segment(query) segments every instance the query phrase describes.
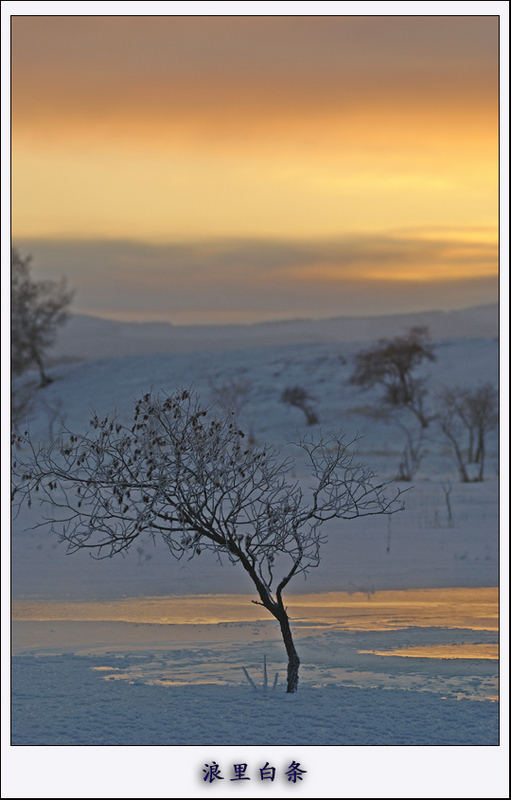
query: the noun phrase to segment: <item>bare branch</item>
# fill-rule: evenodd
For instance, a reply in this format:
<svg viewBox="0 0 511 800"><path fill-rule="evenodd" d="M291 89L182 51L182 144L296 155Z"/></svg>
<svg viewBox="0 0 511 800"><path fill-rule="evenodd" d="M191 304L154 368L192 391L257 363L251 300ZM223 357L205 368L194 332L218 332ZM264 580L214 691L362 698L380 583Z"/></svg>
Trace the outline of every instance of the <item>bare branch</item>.
<svg viewBox="0 0 511 800"><path fill-rule="evenodd" d="M334 518L347 520L375 514L390 514L402 508L399 489L388 500L386 484L377 483L371 470L356 460L355 442L345 443L341 435L301 440L298 445L306 454L313 481L307 497L297 481L288 480L293 461L282 458L276 448L250 445L231 412L216 413L188 389L171 394L145 395L135 403L132 422L126 426L115 416L92 416L88 434L77 434L65 429L47 447L35 446L28 432L13 435L18 448L13 461L13 505L38 501L51 512L43 522L67 544L69 552L87 548L99 559L126 552L141 535L161 536L174 557L191 559L206 550L240 564L251 577L261 602L279 621L290 660L287 686L297 687L298 662L281 593L295 575L305 574L320 563L320 547L327 539L321 532L322 523Z"/></svg>
<svg viewBox="0 0 511 800"><path fill-rule="evenodd" d="M355 358L355 369L349 381L350 384L365 389L378 385L384 388L383 402L389 407L400 408L407 408L415 414L424 429L433 418L427 415L424 406L427 391L424 378L415 377L414 372L424 361L435 362L434 348L430 340L428 329L424 327L413 327L405 336L398 336L393 339L381 339L369 348L358 353Z"/></svg>

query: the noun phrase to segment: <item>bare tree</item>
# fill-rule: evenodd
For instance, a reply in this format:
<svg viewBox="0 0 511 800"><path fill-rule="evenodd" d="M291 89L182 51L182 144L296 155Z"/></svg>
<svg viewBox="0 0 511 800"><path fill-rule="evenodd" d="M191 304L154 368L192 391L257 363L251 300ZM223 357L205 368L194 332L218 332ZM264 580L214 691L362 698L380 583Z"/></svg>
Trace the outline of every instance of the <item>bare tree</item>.
<svg viewBox="0 0 511 800"><path fill-rule="evenodd" d="M470 428L474 430L477 442L475 454L472 459L480 466L480 480L484 479L483 474L486 451L486 442L487 434L498 427L499 417L498 409L499 401L497 390L488 382L471 391L465 392L465 404Z"/></svg>
<svg viewBox="0 0 511 800"><path fill-rule="evenodd" d="M59 283L52 281L33 281L30 270L31 257L22 258L16 249L13 248L11 262L11 359L13 373L20 375L34 363L40 372L40 386L43 387L52 382L44 370L43 359L45 352L54 342L58 327L66 322L68 315L67 310L74 293L67 291L64 279Z"/></svg>
<svg viewBox="0 0 511 800"><path fill-rule="evenodd" d="M49 516L40 523L58 534L71 553L87 548L99 559L127 551L135 540L144 535L162 538L175 558L192 558L207 550L244 568L254 583L261 604L278 620L288 657L287 692L297 690L300 661L294 645L289 617L281 594L293 577L320 564L321 525L334 518L349 520L370 515L389 514L402 508L399 489L387 500L384 484L375 482L373 472L356 462L351 443L346 444L339 435L318 443L303 439L298 445L306 454L314 482L307 501L298 484L287 481L293 460L282 460L274 447L247 447L232 414L217 416L188 390L180 390L169 396L147 394L135 404L133 423L126 427L114 416L101 419L93 415L87 436L64 431L48 448L32 444L28 432L15 436L19 447L28 448L28 455L15 454L13 500L15 509L38 498L49 510Z"/></svg>
<svg viewBox="0 0 511 800"><path fill-rule="evenodd" d="M420 467L424 454L423 439L424 441L424 431L421 425L418 431L409 426L404 424L401 420L395 418L395 422L405 434L405 445L403 451L398 474L395 480L408 481L412 481Z"/></svg>
<svg viewBox="0 0 511 800"><path fill-rule="evenodd" d="M440 421L442 430L446 435L445 426L445 421L448 420L450 429L457 434L458 438L461 439L465 428L468 435L468 446L465 460L469 463L474 463L475 426L466 403L466 389L458 387L445 387L439 396L440 406ZM457 427L453 423L452 416L456 419Z"/></svg>
<svg viewBox="0 0 511 800"><path fill-rule="evenodd" d="M359 412L369 418L376 421L381 421L386 424L394 424L404 433L405 439L403 450L400 457L399 468L395 480L408 482L412 480L419 469L425 454L424 447L424 430L415 417L405 422L403 418L402 410L385 407L367 407Z"/></svg>
<svg viewBox="0 0 511 800"><path fill-rule="evenodd" d="M427 327L413 327L405 336L398 336L393 339L380 339L376 344L365 350L359 352L355 357L355 369L348 383L366 389L380 384L385 390L382 401L390 407L399 408L407 408L415 414L423 428L427 428L432 418L426 412L424 405L427 392L425 379L416 377L413 372L426 360L431 362L436 360Z"/></svg>
<svg viewBox="0 0 511 800"><path fill-rule="evenodd" d="M449 393L445 393L439 397L440 404L439 411L437 415L437 421L440 428L451 449L453 455L458 468L461 483L469 483L470 479L467 468L467 459L465 455L463 444L463 438L465 430L463 423L454 405L449 402Z"/></svg>
<svg viewBox="0 0 511 800"><path fill-rule="evenodd" d="M462 482L471 482L467 464L479 464L477 476L471 480L483 481L486 452L487 434L498 426L498 393L490 383L484 383L472 390L458 386L445 388L439 396L439 407L438 420L441 430L451 447L457 464ZM467 437L467 444L463 443Z"/></svg>
<svg viewBox="0 0 511 800"><path fill-rule="evenodd" d="M211 389L218 403L223 410L227 412L232 412L238 421L241 411L248 403L253 389L252 381L244 378L238 378L232 377L222 383L216 382L212 378L207 379ZM255 443L255 438L252 426L249 426L248 438L251 443Z"/></svg>
<svg viewBox="0 0 511 800"><path fill-rule="evenodd" d="M241 410L247 403L253 388L252 381L242 378L235 378L231 377L223 382L219 383L210 378L208 382L212 391L221 407L228 412L232 411L238 419Z"/></svg>
<svg viewBox="0 0 511 800"><path fill-rule="evenodd" d="M447 509L447 513L448 527L453 529L454 525L454 520L451 503L450 496L452 491L452 487L449 481L445 481L447 482L441 484L441 487L444 494Z"/></svg>
<svg viewBox="0 0 511 800"><path fill-rule="evenodd" d="M299 386L295 386L293 387L288 387L282 392L280 400L285 404L299 408L305 414L307 425L311 426L319 423L319 418L311 403L314 399L306 390Z"/></svg>

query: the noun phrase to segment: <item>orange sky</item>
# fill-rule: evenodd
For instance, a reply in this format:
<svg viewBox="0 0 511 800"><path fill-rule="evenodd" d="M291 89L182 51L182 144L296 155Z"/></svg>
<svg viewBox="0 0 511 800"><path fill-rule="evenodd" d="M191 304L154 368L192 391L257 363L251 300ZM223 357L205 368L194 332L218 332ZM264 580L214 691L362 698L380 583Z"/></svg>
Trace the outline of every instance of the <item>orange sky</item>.
<svg viewBox="0 0 511 800"><path fill-rule="evenodd" d="M237 243L235 248L250 249L251 281L281 293L284 276L308 293L312 283L340 289L346 280L417 284L445 280L461 281L458 304L472 304L462 290L471 280L485 283L481 303L495 299L497 264L498 172L498 16L187 16L16 16L12 18L13 240L31 251L43 270L56 269L51 242L80 250L87 242L111 242L103 254L102 276L119 271L122 259L111 243L131 241L149 247L192 247L211 285L219 263L197 255L197 243ZM77 307L96 313L124 313L103 296L101 308L90 291L99 266L91 262L88 280L71 262L68 275L77 288ZM285 262L275 262L273 271L263 270L252 257L254 240L287 252ZM407 258L396 263L371 255L372 242L390 238ZM231 297L225 280L225 314L243 311L242 287ZM177 279L173 260L160 265L159 290ZM357 241L362 254L348 275L344 245ZM190 320L206 320L203 309L189 299ZM311 257L289 262L289 243ZM139 289L147 284L147 261L140 262ZM319 298L311 316L332 314ZM125 313L138 313L133 298L126 297ZM335 239L335 257L324 255ZM259 318L265 309L245 308ZM282 315L294 313L282 303Z"/></svg>

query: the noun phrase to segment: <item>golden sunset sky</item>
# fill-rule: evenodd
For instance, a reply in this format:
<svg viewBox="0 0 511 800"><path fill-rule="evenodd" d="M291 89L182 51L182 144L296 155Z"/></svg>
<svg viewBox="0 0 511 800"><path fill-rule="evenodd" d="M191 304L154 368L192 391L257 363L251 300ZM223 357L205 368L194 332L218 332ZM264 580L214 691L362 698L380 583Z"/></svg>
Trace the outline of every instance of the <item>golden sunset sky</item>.
<svg viewBox="0 0 511 800"><path fill-rule="evenodd" d="M74 310L123 319L157 319L180 323L240 322L296 317L321 317L463 307L496 301L498 264L499 16L12 16L12 229L14 246L34 256L34 269L46 277L66 276L77 292Z"/></svg>

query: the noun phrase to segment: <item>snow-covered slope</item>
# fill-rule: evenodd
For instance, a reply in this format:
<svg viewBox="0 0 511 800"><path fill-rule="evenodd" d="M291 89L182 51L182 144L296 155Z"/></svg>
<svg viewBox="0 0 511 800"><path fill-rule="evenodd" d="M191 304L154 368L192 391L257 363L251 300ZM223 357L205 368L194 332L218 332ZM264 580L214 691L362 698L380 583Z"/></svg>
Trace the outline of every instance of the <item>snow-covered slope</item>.
<svg viewBox="0 0 511 800"><path fill-rule="evenodd" d="M51 354L53 358L95 358L100 354L105 357L159 353L229 350L267 346L280 346L293 344L362 342L401 334L412 326L427 326L433 339L456 338L495 338L498 334L498 308L495 304L448 312L437 311L377 317L346 317L318 320L297 320L247 325L209 326L175 326L165 323L127 323L78 314L73 314L67 325L61 331Z"/></svg>
<svg viewBox="0 0 511 800"><path fill-rule="evenodd" d="M425 433L423 460L406 496L406 509L390 518L377 517L327 525L320 567L291 583L287 598L302 662L300 690L296 696L285 696L280 679L277 695L252 694L240 668L245 664L259 683L263 655L273 670L285 671L285 657L279 631L261 608L253 605L254 590L239 567L218 563L206 553L188 562L175 562L164 545L147 539L136 542L127 556L96 562L82 552L70 556L44 528L32 528L43 519L39 507L24 508L12 526L13 647L13 742L17 745L203 745L194 770L199 774L205 759L218 759L226 775L234 758L221 760L221 746L238 746L236 759L249 761L245 749L266 745L263 761L250 760L252 785L264 760L274 758L279 771L290 765L275 754L284 744L317 782L310 752L319 746L394 745L493 746L498 743L497 672L494 588L498 582L498 444L495 431L490 437L484 482L461 484L447 444L433 422ZM350 439L359 434L360 458L386 480L393 481L407 437L399 424L373 418L382 398L377 388L363 394L348 384L356 351L370 340L399 333L411 325L428 324L435 338L437 359L422 372L429 384L428 402L433 412L436 393L445 385L473 386L498 380L497 318L486 309L440 316L437 328L431 315L370 320L287 323L238 329L193 329L127 325L75 318L65 330L57 354L88 357L84 362L56 364L50 371L54 382L34 394L29 424L33 440L48 440L62 421L72 430L86 430L92 405L101 415L116 408L121 419L129 420L133 399L148 390L172 392L177 386L192 386L207 401L215 401L215 388L236 380L246 391L239 424L259 441L278 445L285 456L295 453L289 442L298 434L319 432L316 426L307 429L304 413L279 401L285 387L300 385L313 397L322 430L343 428ZM432 591L430 606L444 615L421 622L419 602L405 590ZM457 587L466 587L476 615L465 619L456 594ZM311 480L300 456L291 477L307 489ZM453 659L432 655L431 647L448 647L462 655ZM189 772L185 796L197 797L196 779ZM383 619L382 609L389 590L399 590ZM346 601L356 610L356 623L347 624ZM203 620L192 615L196 602L209 612ZM408 646L419 647L418 657L405 657ZM212 619L220 601L230 610ZM476 647L476 657L463 657L466 647ZM363 796L378 796L375 787ZM360 786L360 768L353 773ZM274 791L286 793L283 782ZM180 618L169 617L170 606Z"/></svg>
<svg viewBox="0 0 511 800"><path fill-rule="evenodd" d="M378 389L362 392L348 384L358 343L277 346L223 351L97 359L54 367L54 383L35 393L30 423L31 436L36 440L47 440L63 420L68 429L86 432L92 406L100 415L117 410L122 421L129 421L134 399L149 390L171 392L178 386L193 387L206 402L215 402L215 389L233 380L246 388L246 401L239 414L240 425L260 443L275 443L285 455L298 455L290 443L301 434L342 429L348 440L360 435L358 446L361 459L387 481L396 476L407 436L398 424L372 418L381 403ZM497 585L497 432L490 435L484 483L461 484L450 451L434 423L425 431L423 460L407 496L406 510L391 519L377 518L339 525L330 523L322 566L292 590L314 592L370 587L374 590L442 586ZM251 591L242 570L228 569L228 574L205 555L185 564L174 562L163 546L142 542L128 558L96 563L82 553L69 558L48 534L23 530L37 519L38 509L25 510L13 526L14 598L98 598L144 595ZM498 343L493 339L456 339L436 342L437 361L423 370L429 384L428 402L433 412L436 392L446 385L475 386L483 382L498 383ZM284 388L299 385L310 394L321 425L308 428L303 412L280 402ZM299 455L294 473L307 488L309 478ZM448 527L446 492L448 486L455 521ZM398 418L416 435L413 418Z"/></svg>

